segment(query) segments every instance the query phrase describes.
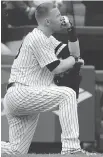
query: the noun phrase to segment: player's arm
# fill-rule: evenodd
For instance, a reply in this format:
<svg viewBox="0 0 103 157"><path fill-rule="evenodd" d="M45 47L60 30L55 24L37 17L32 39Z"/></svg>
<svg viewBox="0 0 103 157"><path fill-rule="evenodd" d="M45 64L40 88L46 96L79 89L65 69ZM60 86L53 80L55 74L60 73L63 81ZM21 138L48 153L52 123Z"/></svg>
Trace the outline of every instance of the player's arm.
<svg viewBox="0 0 103 157"><path fill-rule="evenodd" d="M63 60L58 59L55 53L55 51L53 47L51 46L50 41L48 44L48 40L45 40L43 35L43 37L42 38L42 34L38 39L37 36L33 36L33 38L35 38L30 40L34 42L32 43L36 43L32 45L34 46L30 46L33 51L36 58L41 68L44 68L46 66L49 70L55 74L58 74L63 72L69 69L69 68L73 68L71 67L75 64L75 60L73 56L71 56Z"/></svg>
<svg viewBox="0 0 103 157"><path fill-rule="evenodd" d="M63 60L59 60L58 58L58 60L47 65L47 68L52 72L55 74L63 73L64 72L71 68L72 68L75 63L75 58L72 56L69 57Z"/></svg>
<svg viewBox="0 0 103 157"><path fill-rule="evenodd" d="M68 48L70 52L71 56L72 54L73 56L78 58L79 56L80 58L80 50L79 41L76 35L75 28L74 30L73 26L71 30L67 29L68 33Z"/></svg>
<svg viewBox="0 0 103 157"><path fill-rule="evenodd" d="M53 40L51 40L54 47L55 54L59 60L61 57L61 59L65 59L70 56L70 52L68 46L68 44L64 44L63 42L59 41L54 37L52 35L51 39Z"/></svg>
<svg viewBox="0 0 103 157"><path fill-rule="evenodd" d="M56 57L59 59L47 65L47 68L52 72L55 74L58 74L66 71L71 68L72 68L75 63L75 58L72 56L70 56L70 51L69 53L68 45L66 44L64 44L56 39L54 39L56 38L52 36L51 39L51 41L53 45Z"/></svg>
<svg viewBox="0 0 103 157"><path fill-rule="evenodd" d="M68 37L68 47L71 55L73 55L75 57L80 57L80 50L79 41L77 37L76 32L74 27L68 18L69 17L64 16L63 18L62 27L66 28L67 29Z"/></svg>
<svg viewBox="0 0 103 157"><path fill-rule="evenodd" d="M84 61L81 59L77 59L77 57L74 57L74 56L70 54L70 52L68 48L68 45L62 43L62 42L60 43L59 43L55 49L55 55L57 56L58 60L47 65L47 67L52 73L52 70L54 74L58 74L66 71L72 68L73 66L77 61L82 65L84 64ZM56 40L55 38L55 42L56 44Z"/></svg>

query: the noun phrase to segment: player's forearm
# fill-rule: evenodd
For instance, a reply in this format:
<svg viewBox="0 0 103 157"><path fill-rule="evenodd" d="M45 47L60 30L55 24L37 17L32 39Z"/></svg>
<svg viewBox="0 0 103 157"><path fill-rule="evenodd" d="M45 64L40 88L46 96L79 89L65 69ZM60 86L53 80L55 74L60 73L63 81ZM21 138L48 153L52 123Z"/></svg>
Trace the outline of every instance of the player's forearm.
<svg viewBox="0 0 103 157"><path fill-rule="evenodd" d="M60 61L60 63L53 71L54 74L58 74L66 71L71 68L72 68L75 63L75 61L74 57L71 56L65 59Z"/></svg>
<svg viewBox="0 0 103 157"><path fill-rule="evenodd" d="M73 42L68 41L68 47L71 55L73 55L75 57L80 57L80 51L79 40L77 38L77 41Z"/></svg>
<svg viewBox="0 0 103 157"><path fill-rule="evenodd" d="M61 27L62 25L62 27L67 29L68 39L68 48L70 52L71 55L77 58L80 57L80 52L79 41L77 37L76 30L75 28L67 16L63 16L62 19Z"/></svg>
<svg viewBox="0 0 103 157"><path fill-rule="evenodd" d="M68 38L68 47L71 55L73 55L75 57L79 57L80 55L80 50L79 41L77 37L76 30L74 26L69 27L71 28L67 28Z"/></svg>

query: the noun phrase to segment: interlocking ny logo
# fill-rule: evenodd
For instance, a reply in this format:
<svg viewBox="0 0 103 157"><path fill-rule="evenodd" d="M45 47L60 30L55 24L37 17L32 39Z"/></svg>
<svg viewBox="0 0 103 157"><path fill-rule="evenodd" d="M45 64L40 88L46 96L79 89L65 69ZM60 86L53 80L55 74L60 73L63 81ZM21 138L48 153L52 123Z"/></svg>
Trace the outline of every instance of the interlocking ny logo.
<svg viewBox="0 0 103 157"><path fill-rule="evenodd" d="M93 96L90 92L83 90L85 89L80 88L79 90L79 94L78 103L82 102L88 99ZM52 112L55 113L57 115L59 115L59 110L54 111Z"/></svg>

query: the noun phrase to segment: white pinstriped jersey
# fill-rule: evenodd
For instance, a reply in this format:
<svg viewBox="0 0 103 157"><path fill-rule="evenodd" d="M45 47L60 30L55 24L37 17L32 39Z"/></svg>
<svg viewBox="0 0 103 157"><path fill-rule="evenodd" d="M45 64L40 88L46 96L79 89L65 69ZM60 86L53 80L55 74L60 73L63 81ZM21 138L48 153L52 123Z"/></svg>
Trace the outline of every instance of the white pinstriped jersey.
<svg viewBox="0 0 103 157"><path fill-rule="evenodd" d="M64 47L67 48L65 44L63 44L58 41L52 36L48 38L44 35L42 31L41 31L36 28L30 33L25 38L21 47L19 53L16 57L12 66L9 82L20 82L15 84L15 86L8 89L4 99L6 103L4 103L5 112L8 119L9 125L9 143L1 142L1 151L6 155L5 153L12 155L28 154L29 147L36 129L40 113L43 112L50 111L55 109L55 107L59 106L59 118L62 130L61 138L62 146L62 154L78 151L80 151L80 142L78 138L79 136L79 130L77 110L76 95L75 91L68 87L60 86L62 87L52 84L54 76L52 72L50 72L46 65L52 62L57 60L57 56L60 52L64 54L65 49L61 51Z"/></svg>
<svg viewBox="0 0 103 157"><path fill-rule="evenodd" d="M54 75L51 71L50 73L49 69L45 66L57 60L58 60L55 54L55 48L61 43L52 36L48 37L44 35L42 31L37 28L36 28L26 36L20 49L20 52L18 56L14 61L11 70L11 74L10 76L9 83L12 82L18 82L26 85L38 87L40 88L41 87L50 85L53 81ZM65 44L64 44L59 48L58 53L65 47Z"/></svg>

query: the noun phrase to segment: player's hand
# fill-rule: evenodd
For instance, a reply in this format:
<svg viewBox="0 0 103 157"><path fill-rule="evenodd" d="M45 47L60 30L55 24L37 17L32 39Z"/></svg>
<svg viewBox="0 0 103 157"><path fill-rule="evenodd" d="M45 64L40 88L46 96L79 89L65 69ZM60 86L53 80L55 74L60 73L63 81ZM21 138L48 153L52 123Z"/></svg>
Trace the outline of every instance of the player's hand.
<svg viewBox="0 0 103 157"><path fill-rule="evenodd" d="M79 58L78 60L78 64L79 62L82 68L84 65L84 60L81 58Z"/></svg>
<svg viewBox="0 0 103 157"><path fill-rule="evenodd" d="M67 29L72 27L72 24L70 20L67 16L62 16L61 21L61 26L62 28L66 28Z"/></svg>

